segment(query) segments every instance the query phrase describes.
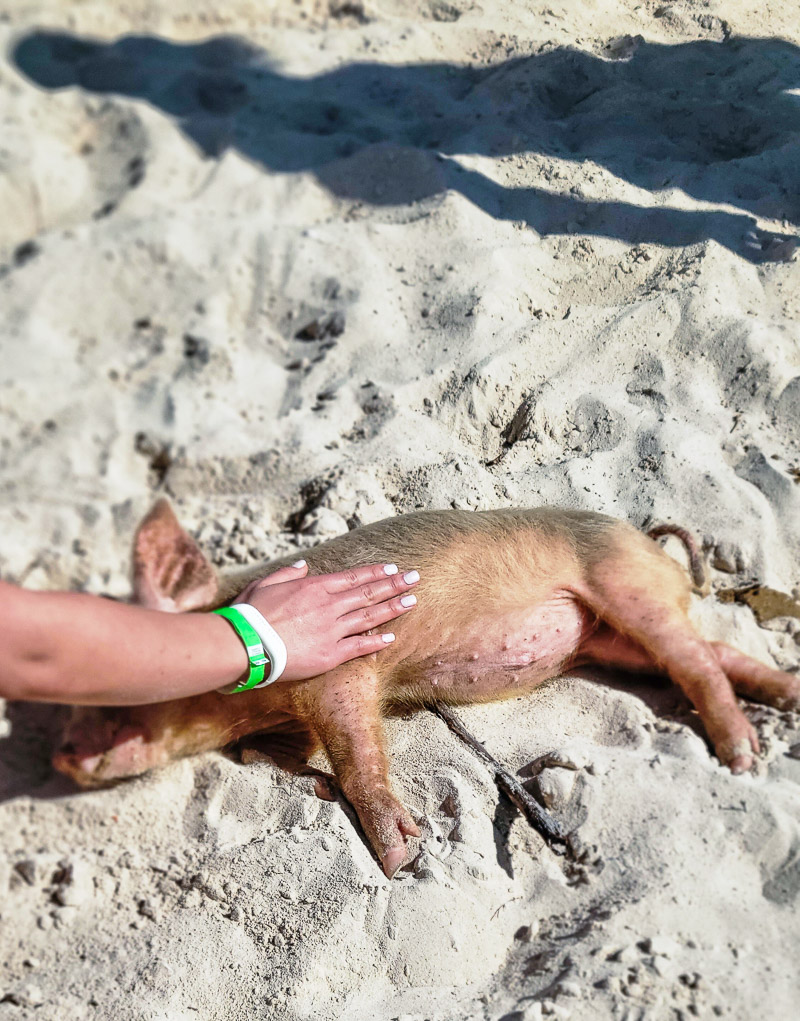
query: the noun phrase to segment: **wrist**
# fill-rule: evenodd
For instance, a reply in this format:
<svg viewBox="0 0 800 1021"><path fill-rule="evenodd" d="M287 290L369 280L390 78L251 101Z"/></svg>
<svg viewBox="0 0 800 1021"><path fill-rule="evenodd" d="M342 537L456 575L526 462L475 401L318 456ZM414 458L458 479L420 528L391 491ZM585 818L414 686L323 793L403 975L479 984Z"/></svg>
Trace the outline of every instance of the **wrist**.
<svg viewBox="0 0 800 1021"><path fill-rule="evenodd" d="M215 664L213 686L219 688L241 683L247 679L249 672L249 659L242 641L225 618L213 613L193 614L201 620L205 643L212 653L209 661Z"/></svg>
<svg viewBox="0 0 800 1021"><path fill-rule="evenodd" d="M247 655L249 667L247 677L243 682L232 686L228 685L217 690L225 694L235 694L263 687L271 682L271 676L275 667L275 658L271 648L268 652L268 640L263 633L272 629L256 609L245 603L238 603L211 611L226 620L241 641ZM278 674L284 665L280 664Z"/></svg>

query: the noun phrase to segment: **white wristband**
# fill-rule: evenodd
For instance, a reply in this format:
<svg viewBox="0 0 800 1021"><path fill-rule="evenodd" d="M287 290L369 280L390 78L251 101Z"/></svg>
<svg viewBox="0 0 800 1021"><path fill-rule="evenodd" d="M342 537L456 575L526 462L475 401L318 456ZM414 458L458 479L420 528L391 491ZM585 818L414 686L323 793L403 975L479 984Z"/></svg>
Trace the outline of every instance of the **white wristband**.
<svg viewBox="0 0 800 1021"><path fill-rule="evenodd" d="M269 675L260 683L252 689L261 688L274 682L280 677L286 668L287 660L287 652L285 644L279 635L258 610L248 603L238 603L231 607L240 612L258 634L271 665Z"/></svg>

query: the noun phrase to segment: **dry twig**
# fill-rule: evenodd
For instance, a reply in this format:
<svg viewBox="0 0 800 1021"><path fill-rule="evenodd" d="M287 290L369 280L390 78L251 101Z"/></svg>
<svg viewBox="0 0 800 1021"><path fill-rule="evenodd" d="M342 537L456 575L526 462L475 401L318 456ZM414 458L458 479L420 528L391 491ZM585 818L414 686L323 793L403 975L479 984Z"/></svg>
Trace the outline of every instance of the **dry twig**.
<svg viewBox="0 0 800 1021"><path fill-rule="evenodd" d="M489 753L482 743L469 733L450 707L441 705L432 709L462 741L469 746L490 770L497 785L519 809L534 829L542 835L551 848L554 842L561 844L567 843L567 836L560 825L525 789L519 781ZM558 848L559 851L563 854L563 848Z"/></svg>

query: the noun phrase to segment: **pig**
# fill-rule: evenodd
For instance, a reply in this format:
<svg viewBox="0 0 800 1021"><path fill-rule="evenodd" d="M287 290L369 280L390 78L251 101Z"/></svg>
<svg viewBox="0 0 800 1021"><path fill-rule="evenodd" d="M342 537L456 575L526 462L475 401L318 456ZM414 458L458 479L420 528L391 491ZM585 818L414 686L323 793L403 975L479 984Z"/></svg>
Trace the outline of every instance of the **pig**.
<svg viewBox="0 0 800 1021"><path fill-rule="evenodd" d="M336 572L382 561L421 571L418 612L393 621L397 641L378 654L353 660L308 681L282 682L235 696L217 693L140 707L78 710L53 764L83 787L97 786L145 772L177 758L260 738L276 763L299 770L320 745L328 755L340 790L355 810L386 875L392 877L407 858L407 839L419 835L417 824L392 790L381 718L392 711L486 703L527 694L547 680L584 665L668 675L693 702L719 760L737 774L750 769L759 750L757 735L737 702L737 694L784 709L800 707L800 678L762 664L724 643L704 640L687 617L692 585L686 571L652 539L625 522L594 512L548 508L426 511L388 519L353 530L306 552L310 573ZM207 610L230 603L251 582L290 561L279 560L219 579L166 501L159 501L141 524L134 545L134 598L143 605L180 611ZM700 569L689 534L671 527L689 544L695 576ZM317 793L332 796L321 778ZM369 629L371 609L364 610L364 629Z"/></svg>

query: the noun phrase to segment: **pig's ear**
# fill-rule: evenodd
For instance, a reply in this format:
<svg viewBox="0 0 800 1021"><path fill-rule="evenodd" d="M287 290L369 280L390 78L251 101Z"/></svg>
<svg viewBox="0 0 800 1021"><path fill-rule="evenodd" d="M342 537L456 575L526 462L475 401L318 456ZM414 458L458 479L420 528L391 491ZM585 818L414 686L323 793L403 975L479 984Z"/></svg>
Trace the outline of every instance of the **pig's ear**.
<svg viewBox="0 0 800 1021"><path fill-rule="evenodd" d="M218 582L214 569L194 541L181 527L168 501L161 499L154 506L139 526L134 545L134 601L148 608L174 612L197 610L212 605L218 592Z"/></svg>

